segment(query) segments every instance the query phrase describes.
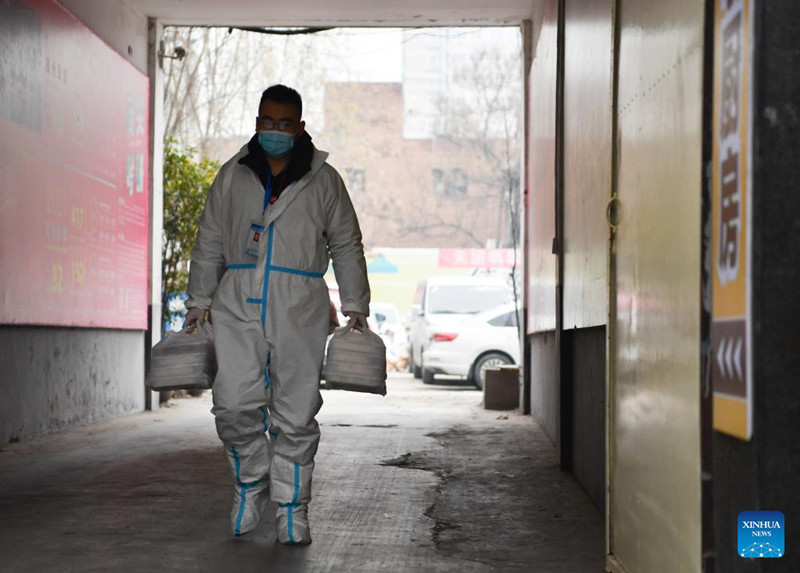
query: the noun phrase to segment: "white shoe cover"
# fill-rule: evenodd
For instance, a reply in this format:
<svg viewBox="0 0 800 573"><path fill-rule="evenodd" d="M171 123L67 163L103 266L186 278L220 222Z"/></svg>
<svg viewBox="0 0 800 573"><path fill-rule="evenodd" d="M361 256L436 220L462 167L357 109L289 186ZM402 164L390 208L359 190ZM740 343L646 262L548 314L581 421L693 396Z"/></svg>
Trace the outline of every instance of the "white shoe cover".
<svg viewBox="0 0 800 573"><path fill-rule="evenodd" d="M312 542L308 517L308 508L306 504L290 504L280 504L276 514L276 533L278 541L283 544L294 545L306 545Z"/></svg>
<svg viewBox="0 0 800 573"><path fill-rule="evenodd" d="M255 529L259 523L263 513L270 499L269 481L263 481L252 484L236 485L231 513L231 532L237 536L243 535Z"/></svg>

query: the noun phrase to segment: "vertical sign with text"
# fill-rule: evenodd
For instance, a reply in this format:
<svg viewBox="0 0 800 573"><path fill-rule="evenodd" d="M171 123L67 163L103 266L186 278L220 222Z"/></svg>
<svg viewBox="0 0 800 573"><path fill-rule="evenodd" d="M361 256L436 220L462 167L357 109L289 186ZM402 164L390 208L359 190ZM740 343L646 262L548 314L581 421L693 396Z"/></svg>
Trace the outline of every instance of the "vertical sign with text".
<svg viewBox="0 0 800 573"><path fill-rule="evenodd" d="M713 122L713 257L712 268L713 284L711 377L713 392L713 423L715 429L743 440L750 440L752 433L752 345L750 311L751 233L751 146L752 0L716 0L715 15L714 115Z"/></svg>

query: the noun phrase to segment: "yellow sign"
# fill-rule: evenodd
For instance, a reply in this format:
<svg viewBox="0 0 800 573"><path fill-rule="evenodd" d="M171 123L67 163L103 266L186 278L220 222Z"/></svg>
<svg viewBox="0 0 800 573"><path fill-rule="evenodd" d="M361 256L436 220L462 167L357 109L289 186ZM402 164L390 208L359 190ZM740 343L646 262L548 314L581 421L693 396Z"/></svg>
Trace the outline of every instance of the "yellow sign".
<svg viewBox="0 0 800 573"><path fill-rule="evenodd" d="M750 310L751 238L751 126L752 98L751 94L752 58L752 16L753 0L716 0L715 21L714 107L713 130L713 259L711 380L713 391L713 423L716 430L748 441L752 435L752 348Z"/></svg>

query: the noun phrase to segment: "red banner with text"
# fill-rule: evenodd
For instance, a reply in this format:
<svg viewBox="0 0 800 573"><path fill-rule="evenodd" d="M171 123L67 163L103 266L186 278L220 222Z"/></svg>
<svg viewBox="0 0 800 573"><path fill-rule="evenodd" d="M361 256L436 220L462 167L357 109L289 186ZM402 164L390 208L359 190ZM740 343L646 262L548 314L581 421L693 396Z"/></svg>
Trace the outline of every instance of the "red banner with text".
<svg viewBox="0 0 800 573"><path fill-rule="evenodd" d="M149 183L148 78L104 43L67 11L51 0L0 2L0 77L5 78L0 84L0 239L0 323L145 329L147 325L148 281Z"/></svg>
<svg viewBox="0 0 800 573"><path fill-rule="evenodd" d="M519 262L513 249L439 249L439 266L443 268L504 268L511 269Z"/></svg>

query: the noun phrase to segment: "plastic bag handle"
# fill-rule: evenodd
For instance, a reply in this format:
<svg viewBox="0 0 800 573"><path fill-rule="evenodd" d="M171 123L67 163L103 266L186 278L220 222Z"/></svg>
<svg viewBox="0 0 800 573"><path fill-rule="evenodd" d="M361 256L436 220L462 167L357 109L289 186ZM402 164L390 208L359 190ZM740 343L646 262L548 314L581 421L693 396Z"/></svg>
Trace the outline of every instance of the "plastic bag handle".
<svg viewBox="0 0 800 573"><path fill-rule="evenodd" d="M211 328L211 323L206 320L199 320L188 327L184 327L180 332L187 334L199 334L202 328L202 332L206 337L213 336Z"/></svg>
<svg viewBox="0 0 800 573"><path fill-rule="evenodd" d="M341 332L342 335L346 334L355 328L357 321L356 316L351 316L353 317L348 317L348 321L344 328ZM358 331L363 333L363 326L362 329L357 329Z"/></svg>
<svg viewBox="0 0 800 573"><path fill-rule="evenodd" d="M347 334L352 330L355 330L363 334L376 334L367 328L362 327L364 326L357 327L357 320L355 316L349 318L347 324L343 327L335 330L334 336L343 336Z"/></svg>

